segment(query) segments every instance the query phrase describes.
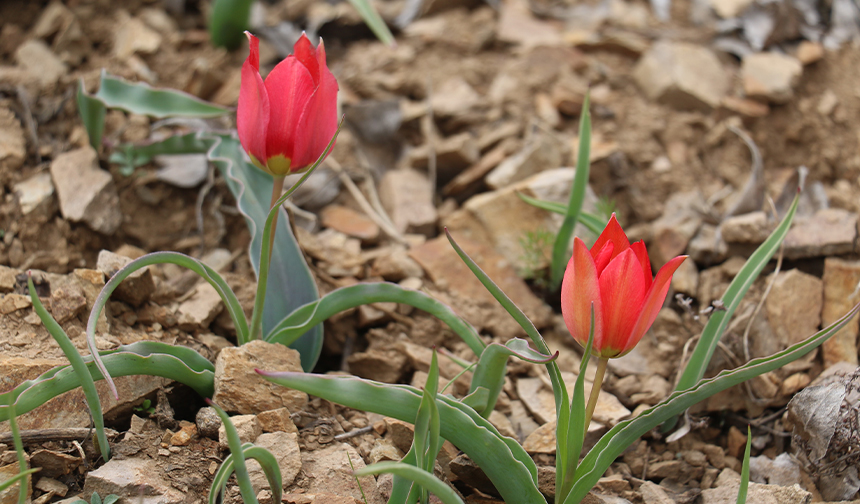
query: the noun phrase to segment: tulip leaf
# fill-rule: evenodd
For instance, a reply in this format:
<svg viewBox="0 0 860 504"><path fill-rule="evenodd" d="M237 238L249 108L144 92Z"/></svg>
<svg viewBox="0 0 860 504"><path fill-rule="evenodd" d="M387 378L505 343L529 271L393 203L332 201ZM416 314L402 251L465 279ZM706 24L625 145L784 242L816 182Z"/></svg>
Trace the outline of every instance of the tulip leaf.
<svg viewBox="0 0 860 504"><path fill-rule="evenodd" d="M116 349L99 352L106 368L113 377L135 375L161 376L188 385L203 397L211 397L214 393L214 367L212 363L190 348L158 342L139 342L129 345L123 345ZM81 380L70 365L56 367L47 371L35 379L25 381L13 389L0 395L0 421L8 420L10 412L7 405L15 404L19 415L33 410L54 397L81 386ZM103 376L90 356L82 357L92 381L102 380Z"/></svg>
<svg viewBox="0 0 860 504"><path fill-rule="evenodd" d="M435 466L435 461L441 447L443 440L440 436L440 420L436 401L439 382L439 371L437 354L434 348L427 378L418 410L414 423L413 447L416 454L417 467L432 474ZM428 490L420 484L417 490L420 503L425 503L429 500Z"/></svg>
<svg viewBox="0 0 860 504"><path fill-rule="evenodd" d="M535 351L530 348L527 341L519 338L510 339L505 345L497 343L492 343L481 353L470 387L470 394L482 389L486 390L488 396L483 409L475 408L483 417L488 418L494 408L499 395L503 389L507 360L511 355L527 362L544 364L558 357L558 351L553 355L545 355Z"/></svg>
<svg viewBox="0 0 860 504"><path fill-rule="evenodd" d="M571 491L565 499L563 504L575 504L581 501L614 461L638 438L667 420L697 403L726 389L750 379L781 367L807 354L831 337L849 322L860 310L860 303L842 317L826 328L803 341L783 351L766 358L755 359L733 370L725 370L712 378L701 380L692 387L684 390L677 391L658 404L647 410L635 418L621 422L604 435L580 463L580 471Z"/></svg>
<svg viewBox="0 0 860 504"><path fill-rule="evenodd" d="M375 475L385 473L389 473L413 481L434 494L439 500L445 504L463 504L463 502L454 490L436 477L433 473L412 465L401 462L380 462L357 470L353 473L357 476Z"/></svg>
<svg viewBox="0 0 860 504"><path fill-rule="evenodd" d="M216 47L223 47L231 51L240 47L245 38L243 33L248 29L252 4L255 0L214 0L211 7L211 12L208 22L208 30L212 44Z"/></svg>
<svg viewBox="0 0 860 504"><path fill-rule="evenodd" d="M104 124L106 112L106 107L102 101L89 95L85 91L83 79L81 79L76 94L76 100L80 117L89 137L90 144L94 149L98 151L101 145L104 131Z"/></svg>
<svg viewBox="0 0 860 504"><path fill-rule="evenodd" d="M282 491L282 478L279 465L273 454L264 448L245 442L242 446L242 453L245 459L252 458L258 462L264 471L272 493L273 502L280 502ZM208 499L208 504L216 504L224 501L224 491L227 481L234 471L233 453L227 455L213 478Z"/></svg>
<svg viewBox="0 0 860 504"><path fill-rule="evenodd" d="M242 500L245 504L257 504L258 502L250 480L246 464L245 453L236 428L225 411L209 399L205 400L215 411L222 421L232 458L232 468L239 487Z"/></svg>
<svg viewBox="0 0 860 504"><path fill-rule="evenodd" d="M357 11L366 24L381 42L392 47L395 43L394 37L383 19L370 1L371 0L348 0Z"/></svg>
<svg viewBox="0 0 860 504"><path fill-rule="evenodd" d="M20 473L16 474L11 478L0 483L0 493L13 485L17 482L26 478L32 474L39 472L42 468L32 468Z"/></svg>
<svg viewBox="0 0 860 504"><path fill-rule="evenodd" d="M750 478L750 462L752 439L750 426L748 425L747 441L743 458L741 478L736 504L746 504L748 487Z"/></svg>
<svg viewBox="0 0 860 504"><path fill-rule="evenodd" d="M18 464L18 474L19 478L11 478L8 483L4 483L3 488L10 486L16 481L21 480L19 484L19 491L18 504L26 504L29 485L24 479L28 477L28 473L27 462L20 433L17 422L17 416L14 404L9 404L10 415L9 418L11 434Z"/></svg>
<svg viewBox="0 0 860 504"><path fill-rule="evenodd" d="M506 502L521 504L546 504L537 487L537 470L534 462L517 441L501 435L496 428L471 408L447 396L439 395L436 402L440 419L440 435L468 454L471 459L484 470ZM295 389L359 410L373 412L408 422L414 421L423 395L422 391L410 386L386 384L350 377L284 372L258 371L265 379L284 386Z"/></svg>
<svg viewBox="0 0 860 504"><path fill-rule="evenodd" d="M446 236L456 252L482 284L525 331L539 352L547 355L551 354L550 350L532 322L516 305L465 252L456 242L446 228ZM554 360L546 364L553 390L557 416L561 410L569 408L569 402L565 385L558 367Z"/></svg>
<svg viewBox="0 0 860 504"><path fill-rule="evenodd" d="M563 221L555 240L552 253L550 277L550 288L555 291L561 284L568 261L570 244L575 226L579 220L588 184L590 167L591 125L589 106L589 97L587 93L583 104L579 127L579 143L577 153L577 163L568 203Z"/></svg>
<svg viewBox="0 0 860 504"><path fill-rule="evenodd" d="M552 212L563 216L567 214L568 205L550 201L542 200L528 196L522 193L517 192L518 197L527 203L538 208ZM590 231L596 235L600 235L606 225L606 221L598 216L594 214L585 211L581 211L578 220Z"/></svg>
<svg viewBox="0 0 860 504"><path fill-rule="evenodd" d="M780 224L772 233L765 242L760 245L747 261L730 284L721 300L721 307L713 311L675 389L682 390L692 387L702 378L720 339L727 325L741 301L760 273L779 248L789 230L798 205L800 192L795 197L791 206ZM677 419L674 418L664 426L662 430L667 431L675 425Z"/></svg>
<svg viewBox="0 0 860 504"><path fill-rule="evenodd" d="M36 292L32 278L28 273L27 284L34 311L39 317L42 323L57 343L70 363L71 367L81 386L87 403L96 433L99 447L102 457L105 461L109 461L109 446L104 428L104 419L101 406L101 402L96 389L93 378L87 370L86 365L83 358L65 332L43 305Z"/></svg>
<svg viewBox="0 0 860 504"><path fill-rule="evenodd" d="M134 83L108 74L103 70L101 76L99 90L91 97L99 100L107 108L120 109L130 113L144 115L159 119L171 117L204 118L210 118L224 115L230 112L229 108L205 101L185 92L167 88L154 88L145 83Z"/></svg>
<svg viewBox="0 0 860 504"><path fill-rule="evenodd" d="M337 289L327 294L320 299L301 306L281 320L266 336L265 341L289 344L308 330L337 313L365 304L384 302L394 302L406 304L418 308L431 314L447 324L451 330L458 334L476 355L481 355L485 345L474 328L455 313L450 307L420 291L405 288L393 283L380 282L358 284Z"/></svg>

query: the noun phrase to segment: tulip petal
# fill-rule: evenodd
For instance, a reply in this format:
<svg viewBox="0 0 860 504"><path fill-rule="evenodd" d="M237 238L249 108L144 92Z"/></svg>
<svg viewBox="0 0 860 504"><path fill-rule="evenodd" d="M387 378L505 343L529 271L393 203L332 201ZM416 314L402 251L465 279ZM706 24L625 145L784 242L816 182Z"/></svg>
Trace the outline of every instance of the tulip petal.
<svg viewBox="0 0 860 504"><path fill-rule="evenodd" d="M631 341L631 335L641 310L643 300L646 294L645 281L641 274L642 268L635 253L628 248L611 261L599 277L600 291L604 308L604 339L600 347L595 340L595 348L602 357L613 357L634 346L639 340Z"/></svg>
<svg viewBox="0 0 860 504"><path fill-rule="evenodd" d="M594 258L596 253L600 252L606 243L610 242L614 244L614 248L610 260L616 257L630 246L629 240L615 217L614 212L603 231L594 244L591 249Z"/></svg>
<svg viewBox="0 0 860 504"><path fill-rule="evenodd" d="M631 244L631 248L636 255L642 267L643 279L644 277L646 292L653 280L650 260L644 242L640 240L641 241Z"/></svg>
<svg viewBox="0 0 860 504"><path fill-rule="evenodd" d="M610 242L606 242L600 250L594 255L594 248L591 248L598 274L599 276L609 263L612 257L614 249L614 243Z"/></svg>
<svg viewBox="0 0 860 504"><path fill-rule="evenodd" d="M678 256L666 263L658 272L654 280L646 294L642 307L635 325L632 331L632 336L637 343L651 326L656 318L664 302L670 286L672 276L677 269L687 256Z"/></svg>
<svg viewBox="0 0 860 504"><path fill-rule="evenodd" d="M316 51L304 31L301 36L294 46L293 51L293 56L308 70L315 85L319 85L319 66ZM326 62L323 58L323 64Z"/></svg>
<svg viewBox="0 0 860 504"><path fill-rule="evenodd" d="M318 86L299 120L296 133L296 141L294 149L293 170L313 164L328 145L337 129L337 99L338 85L335 78L326 65L326 57L324 45L322 39L316 51L316 62L319 74Z"/></svg>
<svg viewBox="0 0 860 504"><path fill-rule="evenodd" d="M252 156L257 164L266 165L267 156L267 135L270 111L270 102L264 82L259 73L259 40L246 31L249 40L250 52L242 67L241 84L237 110L237 128L240 141L244 149Z"/></svg>
<svg viewBox="0 0 860 504"><path fill-rule="evenodd" d="M593 348L597 349L603 334L603 304L600 293L600 287L597 270L591 254L582 240L574 237L573 255L566 269L562 284L561 295L561 308L565 323L574 339L584 346L586 346L590 332L591 312L593 304L595 317L594 340Z"/></svg>
<svg viewBox="0 0 860 504"><path fill-rule="evenodd" d="M271 112L266 139L266 151L269 157L282 155L291 161L291 166L296 166L294 159L294 147L298 136L304 135L304 131L296 131L299 125L298 121L313 95L315 86L309 71L296 57L290 56L278 63L265 80L265 85L269 98Z"/></svg>

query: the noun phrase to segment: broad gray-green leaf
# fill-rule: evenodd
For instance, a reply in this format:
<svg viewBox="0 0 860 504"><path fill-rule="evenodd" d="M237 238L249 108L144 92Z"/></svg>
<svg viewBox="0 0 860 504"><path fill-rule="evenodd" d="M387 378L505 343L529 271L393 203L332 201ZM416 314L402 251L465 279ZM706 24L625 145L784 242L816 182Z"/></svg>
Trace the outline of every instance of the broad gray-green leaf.
<svg viewBox="0 0 860 504"><path fill-rule="evenodd" d="M535 351L529 347L526 340L518 338L510 339L505 345L494 343L487 346L480 356L470 387L470 394L483 387L488 393L488 400L483 410L475 409L487 419L493 409L504 384L504 380L508 357L514 356L524 361L537 364L545 364L558 357L558 351L553 355L545 355Z"/></svg>
<svg viewBox="0 0 860 504"><path fill-rule="evenodd" d="M413 481L431 492L436 496L445 504L463 504L463 502L452 488L434 476L432 473L414 466L400 462L380 462L355 471L355 476L375 475L385 473L390 473Z"/></svg>
<svg viewBox="0 0 860 504"><path fill-rule="evenodd" d="M580 471L571 492L565 500L563 504L575 504L580 502L613 462L638 438L663 422L699 402L728 388L765 373L779 368L807 354L832 336L860 311L860 303L831 325L807 339L783 351L766 358L755 359L736 369L723 371L715 377L703 380L688 390L676 391L665 400L644 412L636 418L619 423L604 435L580 463Z"/></svg>
<svg viewBox="0 0 860 504"><path fill-rule="evenodd" d="M136 83L130 82L102 71L99 90L90 97L98 100L107 108L114 108L137 114L145 115L155 118L182 117L205 118L217 117L229 113L230 109L200 99L190 94L178 90L163 88L154 88L145 83Z"/></svg>
<svg viewBox="0 0 860 504"><path fill-rule="evenodd" d="M437 396L437 406L441 422L440 435L465 452L489 477L506 502L521 504L545 504L545 500L537 488L537 470L533 461L516 440L502 436L495 427L469 407L447 396ZM258 371L267 380L317 396L358 410L369 411L410 422L414 421L423 395L422 391L409 386L385 384L356 378L295 373Z"/></svg>
<svg viewBox="0 0 860 504"><path fill-rule="evenodd" d="M251 9L254 0L214 0L211 6L211 12L208 22L208 29L212 44L216 47L223 47L231 51L239 48L245 39L244 31L248 29Z"/></svg>

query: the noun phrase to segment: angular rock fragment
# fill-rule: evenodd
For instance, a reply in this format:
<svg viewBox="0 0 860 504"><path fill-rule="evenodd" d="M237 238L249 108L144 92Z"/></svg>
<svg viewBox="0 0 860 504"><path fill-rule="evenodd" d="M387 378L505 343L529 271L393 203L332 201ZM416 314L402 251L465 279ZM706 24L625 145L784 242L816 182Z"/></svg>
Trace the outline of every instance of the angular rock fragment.
<svg viewBox="0 0 860 504"><path fill-rule="evenodd" d="M51 164L50 169L59 200L61 212L65 218L75 222L84 222L93 229L105 234L112 234L122 222L122 215L119 208L119 198L110 174L100 169L97 162L97 153L89 146L76 150L64 153L56 157Z"/></svg>
<svg viewBox="0 0 860 504"><path fill-rule="evenodd" d="M745 94L749 97L761 99L778 104L787 103L794 95L794 89L799 83L803 68L801 62L793 57L777 53L757 53L745 56L742 61L741 72Z"/></svg>
<svg viewBox="0 0 860 504"><path fill-rule="evenodd" d="M712 51L704 47L682 42L661 41L654 44L651 48L638 62L633 75L642 90L649 98L682 110L692 109L707 112L719 105L729 86L729 79L720 61Z"/></svg>
<svg viewBox="0 0 860 504"><path fill-rule="evenodd" d="M122 281L113 293L117 298L134 306L138 307L145 303L156 290L155 281L148 267L133 272ZM132 259L103 249L99 254L97 260L97 269L105 274L106 278L110 278L129 263Z"/></svg>

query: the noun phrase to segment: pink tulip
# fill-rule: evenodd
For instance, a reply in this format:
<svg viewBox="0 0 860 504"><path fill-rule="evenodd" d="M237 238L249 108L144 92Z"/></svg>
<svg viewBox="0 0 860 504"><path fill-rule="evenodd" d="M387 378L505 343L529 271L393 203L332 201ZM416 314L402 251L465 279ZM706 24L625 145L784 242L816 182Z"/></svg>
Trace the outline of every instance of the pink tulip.
<svg viewBox="0 0 860 504"><path fill-rule="evenodd" d="M315 50L304 33L294 46L294 53L276 65L264 81L259 73L259 40L246 31L250 45L250 53L242 67L241 84L237 113L237 128L240 141L256 166L276 176L281 176L299 171L313 164L323 152L337 129L336 100L339 85L327 67L324 47L322 41Z"/></svg>
<svg viewBox="0 0 860 504"><path fill-rule="evenodd" d="M687 256L678 256L667 262L652 280L650 261L643 241L631 245L626 235L613 214L606 227L590 251L581 239L574 238L573 255L566 269L561 289L561 307L564 320L571 334L584 347L589 339L592 304L594 308L594 330L593 353L602 358L620 357L632 350L653 323L667 295L672 275Z"/></svg>

